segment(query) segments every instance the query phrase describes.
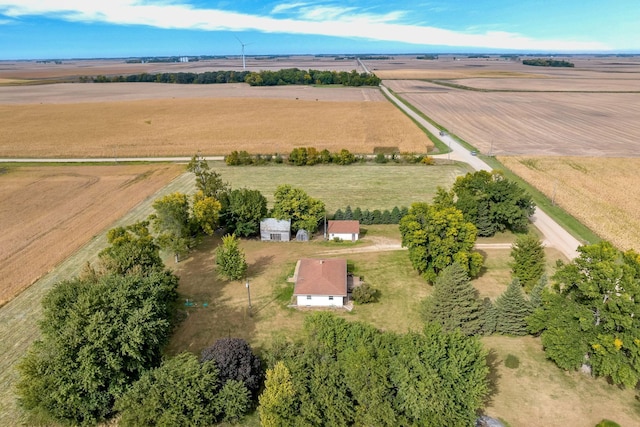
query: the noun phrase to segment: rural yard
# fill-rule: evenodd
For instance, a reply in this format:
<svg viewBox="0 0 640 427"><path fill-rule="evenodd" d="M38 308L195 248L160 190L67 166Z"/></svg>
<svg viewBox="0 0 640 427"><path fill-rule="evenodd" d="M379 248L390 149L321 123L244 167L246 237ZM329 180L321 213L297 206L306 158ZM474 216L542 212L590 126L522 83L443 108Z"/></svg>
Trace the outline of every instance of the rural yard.
<svg viewBox="0 0 640 427"><path fill-rule="evenodd" d="M69 61L60 65L0 60L0 158L103 158L225 155L236 149L260 154L289 153L295 146L370 154L381 148L416 153L433 152L434 146L423 130L388 100L379 89L326 86L251 87L245 83L198 85L147 83L76 83L78 77L149 72L200 72L224 69L241 70L238 58L228 57L190 63L160 64L126 64L120 60ZM622 249L640 250L640 120L640 57L574 57L575 68L528 67L510 59L443 55L435 61L399 56L362 62L382 79L385 86L432 120L479 151L478 160L489 154L597 234ZM154 198L175 191L194 192L193 176L179 163L114 163L0 165L0 323L0 400L0 426L14 425L23 419L11 387L18 377L14 366L37 336L42 297L56 282L76 275L106 244L106 230L148 217ZM214 253L220 237L205 238L200 248L177 265L167 255L166 264L181 277L180 297L209 305L180 310L184 319L172 337L166 354L202 350L214 337L241 336L261 350L278 334L291 335L300 330L306 312L287 309L287 279L298 257L347 254L355 269L383 292L381 300L340 316L366 321L381 329L402 332L419 328L417 300L433 292L412 269L405 251L398 250L398 226L368 226L362 242L340 246L320 241L279 246L250 239L241 241L249 262L255 316L247 317L245 286L214 277ZM509 422L510 427L538 425L594 426L601 418L613 418L623 426L640 425L640 410L634 389L621 389L579 373L562 371L546 358L538 338L495 336L481 338L491 355L493 392L485 412ZM439 186L446 187L473 167L461 162L440 162L437 166L379 164L301 167L281 165L235 167L209 162L233 188L252 188L263 192L271 206L276 185L287 183L304 188L311 196L325 200L329 214L348 205L370 209L389 209L431 199ZM496 299L510 281L509 248L515 237L507 233L479 242L487 269L473 282L481 296ZM290 56L271 58L246 58L249 71L289 68L363 71L356 60L328 57ZM547 272L553 274L556 259L567 260L557 248L547 247ZM503 360L513 353L520 358L520 369L505 368Z"/></svg>

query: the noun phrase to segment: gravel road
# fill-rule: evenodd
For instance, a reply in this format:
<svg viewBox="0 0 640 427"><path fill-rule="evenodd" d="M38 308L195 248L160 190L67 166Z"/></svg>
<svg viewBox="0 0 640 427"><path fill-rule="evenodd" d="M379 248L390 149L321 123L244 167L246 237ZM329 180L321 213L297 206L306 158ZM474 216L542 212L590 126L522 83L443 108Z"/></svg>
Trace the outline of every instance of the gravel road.
<svg viewBox="0 0 640 427"><path fill-rule="evenodd" d="M537 207L530 220L541 232L544 236L544 244L556 248L570 260L575 259L578 255L577 249L581 244L578 240L565 230L546 213L541 208ZM483 170L490 171L493 169L478 157L473 155L453 138L448 135L440 136L438 129L418 115L395 97L383 83L380 88L394 103L411 117L450 147L452 152L446 155L450 159L467 163L472 166L475 170Z"/></svg>

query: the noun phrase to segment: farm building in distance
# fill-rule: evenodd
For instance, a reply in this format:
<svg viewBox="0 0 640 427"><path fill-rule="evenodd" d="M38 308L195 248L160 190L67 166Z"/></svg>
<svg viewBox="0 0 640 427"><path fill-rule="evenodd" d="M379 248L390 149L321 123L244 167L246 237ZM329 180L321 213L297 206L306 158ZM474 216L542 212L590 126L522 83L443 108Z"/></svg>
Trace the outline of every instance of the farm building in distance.
<svg viewBox="0 0 640 427"><path fill-rule="evenodd" d="M260 222L260 233L262 241L290 241L291 220L280 220L273 218L266 218Z"/></svg>
<svg viewBox="0 0 640 427"><path fill-rule="evenodd" d="M349 241L357 241L359 238L360 229L359 225L359 221L355 220L329 220L327 228L328 239L332 240L337 238L338 239Z"/></svg>
<svg viewBox="0 0 640 427"><path fill-rule="evenodd" d="M295 281L294 294L298 307L343 307L347 302L347 264L346 259L300 259L297 264L294 276Z"/></svg>

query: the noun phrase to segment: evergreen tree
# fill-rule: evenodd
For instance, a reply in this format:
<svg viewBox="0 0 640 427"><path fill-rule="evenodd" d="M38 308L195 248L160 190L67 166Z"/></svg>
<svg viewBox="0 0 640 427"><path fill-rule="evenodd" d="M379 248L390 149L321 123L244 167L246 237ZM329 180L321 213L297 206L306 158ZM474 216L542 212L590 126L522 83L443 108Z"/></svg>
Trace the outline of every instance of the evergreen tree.
<svg viewBox="0 0 640 427"><path fill-rule="evenodd" d="M346 220L350 220L354 219L352 209L350 205L346 205L348 206L345 208L343 219Z"/></svg>
<svg viewBox="0 0 640 427"><path fill-rule="evenodd" d="M369 225L373 224L373 216L369 209L365 209L367 210L363 211L360 220L360 222L365 225Z"/></svg>
<svg viewBox="0 0 640 427"><path fill-rule="evenodd" d="M400 218L404 217L405 216L409 213L409 208L405 206L404 206L400 208Z"/></svg>
<svg viewBox="0 0 640 427"><path fill-rule="evenodd" d="M483 320L484 320L482 332L485 335L490 335L496 332L497 314L497 310L495 306L492 302L490 298L486 297L483 301Z"/></svg>
<svg viewBox="0 0 640 427"><path fill-rule="evenodd" d="M478 202L478 208L476 222L476 226L478 229L478 236L484 237L493 236L496 232L496 227L491 220L489 205L488 201L485 200Z"/></svg>
<svg viewBox="0 0 640 427"><path fill-rule="evenodd" d="M372 224L382 224L382 212L379 210L377 209L372 211Z"/></svg>
<svg viewBox="0 0 640 427"><path fill-rule="evenodd" d="M358 221L362 219L362 211L360 207L356 207L353 211L353 220L358 220Z"/></svg>
<svg viewBox="0 0 640 427"><path fill-rule="evenodd" d="M421 308L422 319L428 322L433 322L442 326L443 331L450 332L458 328L466 335L474 335L481 332L483 321L483 306L478 296L477 290L473 286L466 271L456 262L441 271L436 280L434 293L423 301Z"/></svg>
<svg viewBox="0 0 640 427"><path fill-rule="evenodd" d="M333 217L334 220L343 220L344 218L344 214L342 210L340 209L338 209L335 213Z"/></svg>
<svg viewBox="0 0 640 427"><path fill-rule="evenodd" d="M542 294L547 284L547 276L543 275L538 281L538 283L534 286L529 295L530 299L529 299L532 310L539 308L542 304Z"/></svg>
<svg viewBox="0 0 640 427"><path fill-rule="evenodd" d="M516 277L508 286L505 292L496 299L495 305L497 312L496 332L508 335L527 335L527 324L526 319L532 312L530 305L523 292L519 281Z"/></svg>
<svg viewBox="0 0 640 427"><path fill-rule="evenodd" d="M391 216L391 223L393 224L397 224L399 223L401 218L402 218L402 214L400 210L396 205L392 210L390 214Z"/></svg>
<svg viewBox="0 0 640 427"><path fill-rule="evenodd" d="M380 223L383 224L393 224L392 216L390 211L388 209L383 211L380 219Z"/></svg>
<svg viewBox="0 0 640 427"><path fill-rule="evenodd" d="M512 277L519 279L526 292L530 292L539 281L543 275L545 270L545 257L544 248L541 241L533 234L520 235L512 247L511 254L513 261L510 265L511 267Z"/></svg>

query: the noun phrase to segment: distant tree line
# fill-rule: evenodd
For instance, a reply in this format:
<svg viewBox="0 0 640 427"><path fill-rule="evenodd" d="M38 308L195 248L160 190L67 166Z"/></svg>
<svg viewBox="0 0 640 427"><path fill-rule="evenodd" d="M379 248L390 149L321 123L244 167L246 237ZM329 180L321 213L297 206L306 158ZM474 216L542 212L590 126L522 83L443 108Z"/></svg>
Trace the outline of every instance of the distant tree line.
<svg viewBox="0 0 640 427"><path fill-rule="evenodd" d="M557 60L549 59L537 58L535 59L525 59L521 61L523 65L535 66L556 67L574 67L573 63L563 60Z"/></svg>
<svg viewBox="0 0 640 427"><path fill-rule="evenodd" d="M358 73L355 69L350 72L342 71L316 70L301 70L297 68L290 68L276 71L265 70L258 72L251 72L245 77L245 82L252 86L300 85L329 85L331 84L349 86L379 86L381 80L372 73Z"/></svg>
<svg viewBox="0 0 640 427"><path fill-rule="evenodd" d="M258 72L240 71L215 71L199 73L182 72L174 73L159 73L153 74L145 73L128 75L108 76L104 75L79 77L79 81L83 83L143 82L186 84L209 84L238 83L245 82L252 86L259 86L333 84L347 86L378 86L381 80L373 74L367 73L358 73L354 70L350 72L341 71L302 70L295 68L276 71L262 71Z"/></svg>
<svg viewBox="0 0 640 427"><path fill-rule="evenodd" d="M428 54L430 55L421 55L416 57L416 59L421 60L436 60L438 59L438 55Z"/></svg>
<svg viewBox="0 0 640 427"><path fill-rule="evenodd" d="M363 210L359 207L352 209L349 204L344 210L339 209L333 214L332 219L337 220L357 220L364 225L381 224L398 224L403 216L405 216L408 212L408 208L404 207L398 208L397 206L390 210L388 209L382 211L377 209L371 211L368 209Z"/></svg>
<svg viewBox="0 0 640 427"><path fill-rule="evenodd" d="M168 83L187 84L212 84L235 83L243 83L248 73L247 71L209 71L211 72L195 73L184 72L172 73L157 73L153 74L147 73L112 76L99 75L95 77L87 76L82 76L79 78L80 82L87 83L134 82Z"/></svg>

